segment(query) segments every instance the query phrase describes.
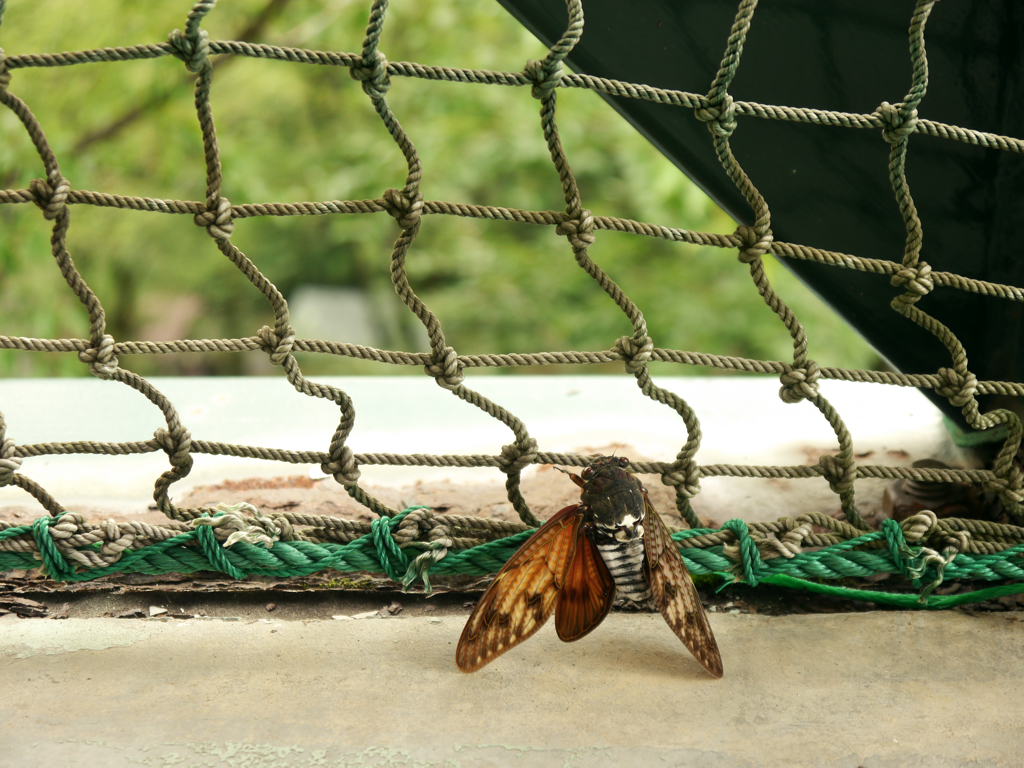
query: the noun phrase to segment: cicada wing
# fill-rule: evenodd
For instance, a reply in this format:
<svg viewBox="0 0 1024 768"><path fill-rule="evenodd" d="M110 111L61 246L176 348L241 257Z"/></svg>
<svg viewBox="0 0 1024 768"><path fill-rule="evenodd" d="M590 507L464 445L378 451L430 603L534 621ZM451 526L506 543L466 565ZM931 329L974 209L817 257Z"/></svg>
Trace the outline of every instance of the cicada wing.
<svg viewBox="0 0 1024 768"><path fill-rule="evenodd" d="M558 595L564 584L576 550L582 515L578 504L562 510L545 523L504 565L470 615L457 647L456 658L458 667L465 672L476 671L506 651L532 636L547 620L554 610Z"/></svg>
<svg viewBox="0 0 1024 768"><path fill-rule="evenodd" d="M715 638L693 582L664 523L644 494L646 506L644 529L645 557L645 567L655 602L666 621L688 649L707 671L716 678L722 677L724 673L721 657Z"/></svg>
<svg viewBox="0 0 1024 768"><path fill-rule="evenodd" d="M566 642L575 641L586 635L601 623L612 607L615 594L615 582L588 532L588 526L584 525L578 530L575 554L569 566L565 582L558 595L555 613L555 622L559 638Z"/></svg>

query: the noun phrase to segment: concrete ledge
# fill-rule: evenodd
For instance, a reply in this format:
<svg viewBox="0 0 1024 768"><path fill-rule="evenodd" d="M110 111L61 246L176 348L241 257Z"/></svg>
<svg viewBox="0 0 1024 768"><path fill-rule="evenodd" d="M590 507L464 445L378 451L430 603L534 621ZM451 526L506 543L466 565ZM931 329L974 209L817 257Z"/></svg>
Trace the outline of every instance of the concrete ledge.
<svg viewBox="0 0 1024 768"><path fill-rule="evenodd" d="M3 765L108 766L431 766L618 766L622 765L741 766L1020 766L1024 739L1024 640L1017 612L988 615L877 612L868 614L773 617L715 614L711 618L726 664L725 679L708 678L656 615L612 614L597 631L575 644L561 644L551 627L473 676L457 671L453 658L464 617L397 618L354 621L136 622L101 619L54 621L8 619L0 622L0 722L4 723Z"/></svg>
<svg viewBox="0 0 1024 768"><path fill-rule="evenodd" d="M470 376L467 384L522 419L542 451L586 453L626 446L646 458L670 462L686 441L685 425L672 409L644 397L631 376ZM697 460L700 464L811 465L839 446L825 418L809 402L787 405L778 399L778 377L752 375L740 377L654 377L657 384L683 396L699 416L703 437ZM498 454L514 437L505 426L422 377L327 377L318 380L348 392L356 408L356 424L348 443L355 453ZM193 439L296 450L328 450L340 414L336 405L297 393L282 377L218 378L153 378L151 383L171 399ZM160 411L137 392L115 382L77 379L0 381L0 399L10 438L22 444L77 440L146 441L164 425ZM970 465L971 459L952 445L938 410L914 389L839 381L821 381L821 392L835 407L852 433L858 463L903 466L927 457ZM102 519L141 514L151 502L154 482L170 466L164 453L123 456L73 454L25 458L20 471L43 486L70 510L102 510ZM780 516L838 509L838 499L821 478L796 480L707 477L695 502L717 519L774 520ZM195 486L245 478L320 473L316 467L196 453L190 476L172 487L172 497L180 498ZM369 487L401 487L419 482L503 485L505 477L497 469L363 466L361 481ZM862 479L855 484L863 515L879 505L886 480ZM20 487L0 487L0 507L23 507L34 517L43 511ZM532 466L523 473L526 480L538 470Z"/></svg>
<svg viewBox="0 0 1024 768"><path fill-rule="evenodd" d="M715 613L711 617L727 669L723 681L711 681L656 615L612 614L596 633L572 645L561 644L550 627L477 674L465 676L454 667L454 649L466 616L405 616L355 621L313 620L309 611L299 620L234 621L0 620L0 766L166 766L480 766L838 766L842 768L1017 766L1024 764L1024 642L1018 614L892 612L775 617ZM658 460L673 456L686 437L679 416L642 396L629 376L610 377L475 377L471 386L523 418L544 450L567 451L627 444ZM812 405L782 405L774 377L664 379L657 382L683 395L698 412L705 436L698 462L809 465L836 446L835 437ZM354 398L359 416L350 444L356 452L497 453L510 438L507 429L423 379L331 379ZM294 393L283 379L155 380L174 401L193 438L287 448L326 449L337 422L337 408ZM163 425L155 408L130 389L99 381L0 382L8 435L19 444L63 440L146 440ZM916 391L828 381L821 386L851 429L860 462L902 465L927 456L958 460L935 409ZM168 460L161 453L141 456L55 456L26 458L21 469L72 508L90 506L116 514L140 514ZM749 521L838 507L823 479L793 481L708 478L697 501ZM310 468L198 455L194 473L174 490L230 478L308 473ZM385 486L421 481L500 482L498 471L366 467L365 480ZM878 505L885 480L857 482L860 504ZM32 501L17 488L0 491L0 509Z"/></svg>

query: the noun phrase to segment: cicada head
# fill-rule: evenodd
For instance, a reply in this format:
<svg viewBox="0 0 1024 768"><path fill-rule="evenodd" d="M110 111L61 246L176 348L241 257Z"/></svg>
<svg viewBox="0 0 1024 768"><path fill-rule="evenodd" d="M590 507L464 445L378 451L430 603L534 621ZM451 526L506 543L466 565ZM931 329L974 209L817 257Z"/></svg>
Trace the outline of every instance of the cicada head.
<svg viewBox="0 0 1024 768"><path fill-rule="evenodd" d="M599 457L581 473L581 500L584 507L591 513L591 522L595 527L600 538L607 540L627 541L643 535L645 504L643 487L637 478L625 469L629 462L625 457Z"/></svg>

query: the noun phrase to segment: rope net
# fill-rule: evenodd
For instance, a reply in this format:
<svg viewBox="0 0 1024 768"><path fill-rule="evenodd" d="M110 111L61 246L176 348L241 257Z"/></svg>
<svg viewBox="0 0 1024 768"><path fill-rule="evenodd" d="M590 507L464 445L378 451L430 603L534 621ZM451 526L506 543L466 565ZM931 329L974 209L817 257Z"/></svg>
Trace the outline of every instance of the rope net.
<svg viewBox="0 0 1024 768"><path fill-rule="evenodd" d="M1021 421L1008 409L981 413L975 397L986 394L1023 395L1021 382L978 381L956 336L919 306L938 285L1014 301L1024 300L1024 290L932 270L921 257L922 228L904 171L910 138L920 133L1014 153L1024 153L1024 141L918 118L928 79L924 29L935 0L918 0L909 26L912 85L903 100L860 115L735 101L729 92L758 3L741 0L717 75L704 95L567 73L561 64L584 32L581 0L568 0L569 24L543 60L527 62L521 72L466 70L388 61L378 48L386 29L388 0L373 0L361 52L347 53L211 40L202 26L216 0L201 0L164 43L48 54L0 55L0 102L18 116L41 160L44 174L26 189L0 190L0 205L35 204L53 225L51 241L55 265L90 316L89 338L53 339L0 336L0 349L75 354L93 376L132 387L159 409L167 426L143 441L18 444L0 415L0 486L15 485L30 493L49 514L26 527L0 521L0 570L43 566L51 578L78 582L115 572L222 571L234 577L303 575L326 568L382 572L406 585L432 574L494 573L539 523L520 491L520 472L530 464L588 465L588 456L543 452L519 418L466 385L464 371L469 368L622 362L645 395L679 414L687 439L671 461L631 463L633 472L654 473L675 489L677 508L692 530L675 533L688 567L696 574L730 573L736 581L839 590L815 581L897 572L923 586L921 602L934 608L989 596L990 590L943 598L927 594L944 578L1023 579L1024 527L970 519L938 519L931 511L869 531L855 505L854 481L860 477L974 483L997 495L1011 521L1022 525L1022 475L1013 461L1021 442ZM375 199L234 205L221 194L223 178L210 95L215 54L348 69L406 160L406 184ZM567 240L575 260L629 319L634 331L600 352L462 355L448 344L440 321L410 285L405 264L426 217L438 214L552 227ZM150 59L174 55L195 75L195 105L205 152L205 201L151 199L75 189L64 176L39 121L11 89L17 69ZM107 333L103 303L77 271L66 245L74 204L191 216L269 304L276 320L248 337L170 341L118 340ZM753 224L722 234L689 231L621 218L593 216L584 205L556 126L558 92L569 87L675 105L707 124L717 157L753 210ZM769 206L745 173L729 145L741 117L793 121L851 129L879 130L890 147L888 175L908 234L901 264L773 240ZM389 214L400 229L391 257L391 279L398 297L426 328L430 352L412 353L295 336L286 301L274 284L231 242L236 220L260 216L368 215ZM540 105L540 127L564 193L565 211L537 211L428 200L420 192L422 167L415 145L387 104L387 92L394 77L530 88ZM760 296L793 338L793 361L754 360L655 347L641 311L588 253L601 230L736 250ZM173 404L146 379L119 364L119 356L213 352L264 353L300 394L336 403L340 418L327 450L295 451L195 440ZM931 332L949 352L950 366L920 375L820 367L810 358L805 330L764 274L765 254L885 275L900 292L890 304L894 312ZM357 414L352 399L340 389L306 379L295 358L295 352L352 357L385 365L418 366L441 387L507 426L514 439L496 455L356 454L346 445ZM700 465L694 460L702 439L698 417L681 397L653 383L647 364L656 361L780 376L782 401L811 403L834 430L839 449L813 466ZM1001 426L1008 435L990 471L858 465L849 430L817 385L822 378L932 389L960 409L977 431ZM188 475L196 452L318 466L379 517L371 525L333 517L261 512L247 505L219 509L175 507L168 494L172 485ZM129 521L90 525L20 471L24 459L68 453L113 455L165 452L170 467L155 480L154 499L169 520L159 527ZM507 494L522 524L388 508L359 486L360 465L494 467L506 475ZM717 531L703 529L688 500L699 492L701 477L825 478L839 498L845 521L817 513L748 525L736 519ZM898 603L908 596L849 589L858 597ZM1024 589L1012 584L994 588L1004 594Z"/></svg>

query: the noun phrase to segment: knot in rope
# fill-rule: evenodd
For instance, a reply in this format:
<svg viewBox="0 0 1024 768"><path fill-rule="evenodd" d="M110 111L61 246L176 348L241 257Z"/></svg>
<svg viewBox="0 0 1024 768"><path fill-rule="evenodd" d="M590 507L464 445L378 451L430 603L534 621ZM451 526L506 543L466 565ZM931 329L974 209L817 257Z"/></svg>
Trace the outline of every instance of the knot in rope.
<svg viewBox="0 0 1024 768"><path fill-rule="evenodd" d="M282 340L274 330L267 326L263 326L257 333L257 337L260 343L261 349L269 355L271 363L276 366L282 366L292 350L296 331L291 326L287 326L287 333Z"/></svg>
<svg viewBox="0 0 1024 768"><path fill-rule="evenodd" d="M221 503L215 508L219 514L213 517L205 516L191 520L192 527L206 526L231 532L223 543L223 548L228 548L240 540L255 545L262 545L267 549L271 549L276 541L280 540L281 531L272 518L265 515L255 506L245 502L232 505ZM252 516L247 516L239 512L248 512Z"/></svg>
<svg viewBox="0 0 1024 768"><path fill-rule="evenodd" d="M917 543L922 541L926 541L937 528L938 523L938 519L934 512L930 510L923 510L923 511L907 518L900 523L905 539L910 543Z"/></svg>
<svg viewBox="0 0 1024 768"><path fill-rule="evenodd" d="M406 513L402 513L394 518L380 517L371 522L371 537L373 546L380 561L383 570L389 578L396 582L402 582L410 566L410 561L394 539L391 533L392 527L398 525Z"/></svg>
<svg viewBox="0 0 1024 768"><path fill-rule="evenodd" d="M187 465L191 466L191 459L190 455L191 443L190 431L179 425L173 432L163 429L157 429L154 433L154 439L160 447L167 455L171 464L177 466Z"/></svg>
<svg viewBox="0 0 1024 768"><path fill-rule="evenodd" d="M370 56L362 58L361 63L352 65L349 70L350 76L354 79L361 82L364 92L372 98L377 99L383 99L391 86L390 79L387 71L388 63L384 54L375 49Z"/></svg>
<svg viewBox="0 0 1024 768"><path fill-rule="evenodd" d="M21 467L22 461L21 457L15 455L16 444L14 440L10 438L5 438L0 445L0 487L10 484L13 479L14 473Z"/></svg>
<svg viewBox="0 0 1024 768"><path fill-rule="evenodd" d="M762 257L770 248L773 241L773 235L770 228L760 235L753 226L742 225L737 228L735 235L740 238L741 244L738 255L738 260L743 263L749 264Z"/></svg>
<svg viewBox="0 0 1024 768"><path fill-rule="evenodd" d="M35 203L44 213L44 219L53 220L59 215L66 204L66 200L70 189L70 184L64 177L59 177L55 183L42 179L34 179L30 182L29 189L33 194Z"/></svg>
<svg viewBox="0 0 1024 768"><path fill-rule="evenodd" d="M321 470L326 474L333 476L338 483L344 486L356 485L361 474L352 451L348 446L342 446L338 455L329 462L320 466Z"/></svg>
<svg viewBox="0 0 1024 768"><path fill-rule="evenodd" d="M534 98L542 100L549 96L558 88L563 75L563 68L560 60L546 61L529 60L524 68L523 73L533 84L531 88L531 94Z"/></svg>
<svg viewBox="0 0 1024 768"><path fill-rule="evenodd" d="M774 549L778 554L787 559L793 559L802 552L802 544L804 539L813 532L812 523L804 522L798 526L795 526L780 538L765 538L765 545ZM782 518L780 522L785 521L789 524L796 524L792 518Z"/></svg>
<svg viewBox="0 0 1024 768"><path fill-rule="evenodd" d="M883 123L883 139L890 144L896 144L905 140L910 135L915 132L918 119L917 109L912 110L905 116L897 105L892 105L887 102L883 102L875 113Z"/></svg>
<svg viewBox="0 0 1024 768"><path fill-rule="evenodd" d="M738 126L735 119L735 107L732 97L726 93L720 103L712 105L709 101L706 106L700 106L695 109L695 115L697 119L707 123L710 131L717 137L728 139Z"/></svg>
<svg viewBox="0 0 1024 768"><path fill-rule="evenodd" d="M198 73L208 61L209 49L208 32L199 28L193 36L189 36L176 28L168 36L168 41L172 48L172 54L185 63L188 70L194 73Z"/></svg>
<svg viewBox="0 0 1024 768"><path fill-rule="evenodd" d="M840 461L838 457L823 455L819 459L818 465L822 475L829 483L830 490L838 494L842 494L852 490L857 469L851 460Z"/></svg>
<svg viewBox="0 0 1024 768"><path fill-rule="evenodd" d="M424 543L419 540L423 534L427 534L441 523L435 523L433 510L426 506L410 508L404 516L400 524L392 535L400 546L416 543Z"/></svg>
<svg viewBox="0 0 1024 768"><path fill-rule="evenodd" d="M112 563L118 561L124 551L131 548L136 538L132 530L122 533L116 521L111 518L100 525L106 539L102 544L99 551L100 556Z"/></svg>
<svg viewBox="0 0 1024 768"><path fill-rule="evenodd" d="M289 542L298 540L305 541L306 537L299 533L288 519L282 514L275 514L272 518L280 531L279 540Z"/></svg>
<svg viewBox="0 0 1024 768"><path fill-rule="evenodd" d="M85 521L84 516L79 513L73 512L64 512L56 521L52 526L51 535L54 539L60 540L65 539L69 539L79 533L79 528L84 525Z"/></svg>
<svg viewBox="0 0 1024 768"><path fill-rule="evenodd" d="M388 188L383 195L383 202L386 212L396 219L399 226L404 230L412 229L419 220L423 207L423 196L417 191L411 199L404 191Z"/></svg>
<svg viewBox="0 0 1024 768"><path fill-rule="evenodd" d="M948 536L947 545L941 554L933 549L923 546L913 549L908 545L900 524L890 518L882 523L882 531L895 565L901 574L914 581L921 579L929 566L936 566L936 577L930 584L923 586L918 601L924 604L932 591L942 583L945 569L967 545L967 536Z"/></svg>
<svg viewBox="0 0 1024 768"><path fill-rule="evenodd" d="M204 554L213 569L223 572L237 580L245 579L246 574L232 563L229 554L230 550L226 550L219 543L215 535L213 523L203 523L202 521L209 521L219 519L206 516L195 520L191 523L196 532L196 537Z"/></svg>
<svg viewBox="0 0 1024 768"><path fill-rule="evenodd" d="M424 366L426 374L432 376L439 385L448 390L454 390L464 382L464 375L455 350L450 347L445 347L443 351L443 357Z"/></svg>
<svg viewBox="0 0 1024 768"><path fill-rule="evenodd" d="M154 431L154 440L165 453L171 454L176 450L177 444L168 431L161 428Z"/></svg>
<svg viewBox="0 0 1024 768"><path fill-rule="evenodd" d="M780 380L783 386L780 388L779 395L784 402L791 404L799 402L804 399L815 399L819 393L818 382L820 371L818 364L811 359L802 367L789 369L780 375Z"/></svg>
<svg viewBox="0 0 1024 768"><path fill-rule="evenodd" d="M915 515L907 518L900 523L906 541L910 544L926 541L935 533L940 531L937 515L929 510L925 510ZM939 580L927 589L925 596L941 583L942 569L954 560L956 555L968 548L971 536L970 532L961 530L952 532L947 531L944 541L945 546L940 557L942 564L939 570ZM921 549L922 551L934 553L934 550Z"/></svg>
<svg viewBox="0 0 1024 768"><path fill-rule="evenodd" d="M223 196L218 199L216 210L209 209L193 216L196 226L205 227L209 235L216 239L229 240L234 230L233 214L232 207L229 200Z"/></svg>
<svg viewBox="0 0 1024 768"><path fill-rule="evenodd" d="M502 472L512 474L520 471L534 462L537 455L537 443L531 436L524 440L516 443L502 446L501 452L497 459Z"/></svg>
<svg viewBox="0 0 1024 768"><path fill-rule="evenodd" d="M891 519L887 519L883 521L881 528L895 566L900 573L910 579L918 579L925 568L921 555L925 548L920 546L915 552L908 546L899 523Z"/></svg>
<svg viewBox="0 0 1024 768"><path fill-rule="evenodd" d="M0 48L0 90L7 90L11 79L11 75L6 66L6 57L3 48Z"/></svg>
<svg viewBox="0 0 1024 768"><path fill-rule="evenodd" d="M114 339L108 334L104 334L101 339L99 347L91 347L78 353L78 357L80 361L89 365L90 372L99 378L107 379L114 374L118 366L118 359L113 355Z"/></svg>
<svg viewBox="0 0 1024 768"><path fill-rule="evenodd" d="M951 552L955 552L948 562L952 562L956 555L968 549L972 534L968 531L960 530L962 531L951 532L943 538L946 545L943 550L944 556Z"/></svg>
<svg viewBox="0 0 1024 768"><path fill-rule="evenodd" d="M949 399L952 405L961 408L973 399L977 389L977 377L969 371L964 375L951 368L940 368L937 373L944 382L935 388L935 392L941 396Z"/></svg>
<svg viewBox="0 0 1024 768"><path fill-rule="evenodd" d="M57 519L53 518L37 518L32 522L33 538L39 551L44 570L49 577L58 580L63 580L75 574L75 566L67 560L57 546L51 528L62 523L64 518Z"/></svg>
<svg viewBox="0 0 1024 768"><path fill-rule="evenodd" d="M580 209L578 217L566 220L556 225L556 234L567 237L575 252L584 250L592 245L596 239L594 232L595 227L592 213L586 209Z"/></svg>
<svg viewBox="0 0 1024 768"><path fill-rule="evenodd" d="M1024 496L1021 492L1022 486L1022 474L1015 461L1010 461L1004 470L995 469L996 475L993 479L982 482L985 490L998 494L1008 506L1024 501Z"/></svg>
<svg viewBox="0 0 1024 768"><path fill-rule="evenodd" d="M742 579L751 586L755 586L759 584L758 572L762 566L761 556L757 546L750 534L749 528L745 522L739 519L728 520L722 528L731 531L736 537L739 550L739 562L736 569L742 574Z"/></svg>
<svg viewBox="0 0 1024 768"><path fill-rule="evenodd" d="M926 262L919 262L916 267L904 267L891 277L891 284L896 287L901 288L908 293L913 294L906 303L915 302L932 291L934 287L934 282L931 276L932 269Z"/></svg>
<svg viewBox="0 0 1024 768"><path fill-rule="evenodd" d="M678 490L681 486L687 497L693 497L700 493L700 474L698 465L691 459L684 464L676 465L672 470L661 475L662 484L674 487Z"/></svg>
<svg viewBox="0 0 1024 768"><path fill-rule="evenodd" d="M433 511L428 507L415 507L409 510L405 519L401 521L399 528L392 536L401 549L406 546L419 548L425 550L410 563L402 581L403 589L408 589L418 578L423 581L425 593L429 595L432 591L429 572L432 567L446 556L449 548L455 547L450 527L435 519ZM431 538L429 542L420 541L421 533L425 533Z"/></svg>
<svg viewBox="0 0 1024 768"><path fill-rule="evenodd" d="M653 350L653 342L648 335L639 340L634 337L622 336L615 343L615 350L624 358L626 370L630 373L635 374L639 371L650 361Z"/></svg>

